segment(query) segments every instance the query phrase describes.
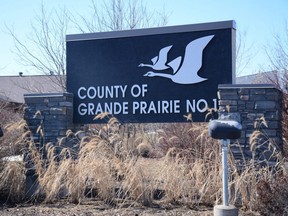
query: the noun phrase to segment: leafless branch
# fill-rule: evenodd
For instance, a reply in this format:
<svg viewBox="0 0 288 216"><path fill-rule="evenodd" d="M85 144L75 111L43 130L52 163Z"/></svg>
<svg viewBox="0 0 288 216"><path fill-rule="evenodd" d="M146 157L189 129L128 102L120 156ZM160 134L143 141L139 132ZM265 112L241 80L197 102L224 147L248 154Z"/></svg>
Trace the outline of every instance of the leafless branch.
<svg viewBox="0 0 288 216"><path fill-rule="evenodd" d="M275 71L275 76L273 80L271 80L276 86L284 92L287 93L288 91L287 87L288 87L287 83L288 81L288 29L287 20L284 25L284 31L283 35L278 34L278 33L274 35L274 39L273 44L269 44L265 47L265 51L269 59L271 66L271 71Z"/></svg>
<svg viewBox="0 0 288 216"><path fill-rule="evenodd" d="M67 32L68 20L68 13L66 9L60 11L52 11L48 13L42 4L40 14L37 14L31 25L32 33L28 36L26 41L19 40L19 38L11 27L6 26L7 31L14 40L15 48L14 52L17 56L19 61L22 65L27 66L31 68L35 71L41 74L50 75L52 74L57 75L57 83L65 92L66 86L65 76L66 72L65 70L66 59L65 36ZM55 79L51 80L51 81L55 82Z"/></svg>
<svg viewBox="0 0 288 216"><path fill-rule="evenodd" d="M101 1L91 0L92 6L90 7L91 11L91 16L89 17L82 15L78 14L78 17L73 17L72 21L76 26L79 31L83 33L92 32L112 31L117 30L123 30L141 28L152 27L165 26L167 23L168 15L164 9L161 12L157 11L152 11L148 10L148 7L144 4L142 0L130 0L126 1L122 0L117 0ZM79 24L79 18L79 16L81 21Z"/></svg>
<svg viewBox="0 0 288 216"><path fill-rule="evenodd" d="M72 22L75 28L82 33L93 32L118 30L140 28L158 25L165 25L167 22L167 16L165 12L162 13L150 12L141 0L113 0L101 1L91 0L91 18L87 18L87 16L78 14L77 17L73 15L65 9L61 9L48 11L42 3L40 11L33 20L31 25L32 33L24 40L20 39L15 32L12 27L6 26L7 31L14 40L15 48L14 52L17 56L20 63L24 66L30 67L36 72L46 75L55 75L51 81L54 82L65 91L66 89L66 45L65 36L68 32L69 24Z"/></svg>
<svg viewBox="0 0 288 216"><path fill-rule="evenodd" d="M248 47L247 46L246 42L245 44L246 38L246 32L242 33L242 32L238 30L236 40L237 38L236 57L236 76L238 76L245 71L253 59L253 56L257 53L252 53L252 46Z"/></svg>

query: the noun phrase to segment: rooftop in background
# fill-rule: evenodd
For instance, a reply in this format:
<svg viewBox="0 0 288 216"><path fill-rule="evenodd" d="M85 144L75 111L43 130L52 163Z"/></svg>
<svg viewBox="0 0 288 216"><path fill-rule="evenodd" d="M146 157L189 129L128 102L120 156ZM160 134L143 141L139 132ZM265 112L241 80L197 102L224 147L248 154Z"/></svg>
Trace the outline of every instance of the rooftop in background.
<svg viewBox="0 0 288 216"><path fill-rule="evenodd" d="M237 77L236 80L236 84L272 84L277 83L277 78L279 78L280 77L278 73L275 71L268 71L270 72L265 72L254 74L243 76Z"/></svg>
<svg viewBox="0 0 288 216"><path fill-rule="evenodd" d="M19 76L0 76L0 100L5 101L17 103L24 103L24 94L35 93L56 93L63 92L62 88L58 85L56 84L58 79L62 77L52 75L48 76L44 75L40 75L28 76L21 75Z"/></svg>

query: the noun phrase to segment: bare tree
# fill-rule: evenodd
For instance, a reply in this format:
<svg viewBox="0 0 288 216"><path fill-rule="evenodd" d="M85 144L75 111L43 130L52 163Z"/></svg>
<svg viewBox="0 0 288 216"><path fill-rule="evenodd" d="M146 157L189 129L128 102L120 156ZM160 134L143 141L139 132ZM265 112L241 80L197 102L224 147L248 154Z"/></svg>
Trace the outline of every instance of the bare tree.
<svg viewBox="0 0 288 216"><path fill-rule="evenodd" d="M68 26L69 16L68 11L64 9L60 11L53 11L47 12L43 4L40 13L36 15L34 21L31 26L33 32L28 36L26 41L21 41L12 28L7 27L9 34L13 37L15 46L15 52L18 58L19 63L32 69L36 72L41 74L48 75L55 75L51 80L56 83L63 91L66 89L66 68L65 64L66 60L65 37L67 30Z"/></svg>
<svg viewBox="0 0 288 216"><path fill-rule="evenodd" d="M90 17L78 15L78 17L74 17L73 21L77 27L82 33L91 32L97 32L119 30L152 27L163 26L167 25L168 16L165 10L161 11L161 12L149 10L142 0L117 0L101 1L91 0L92 5L90 6L91 12L89 13ZM78 20L82 20L79 24Z"/></svg>
<svg viewBox="0 0 288 216"><path fill-rule="evenodd" d="M237 77L241 75L246 69L253 59L253 57L255 54L256 53L252 53L252 46L247 46L246 41L247 32L246 31L242 32L238 30L237 29L236 44L236 75Z"/></svg>
<svg viewBox="0 0 288 216"><path fill-rule="evenodd" d="M273 42L267 46L265 48L266 53L270 61L271 67L271 71L273 72L273 76L269 77L270 82L274 84L276 88L277 88L283 92L282 111L282 127L283 143L283 147L285 156L287 156L288 154L288 98L288 43L288 25L286 20L283 30L282 35L279 33L275 34Z"/></svg>
<svg viewBox="0 0 288 216"><path fill-rule="evenodd" d="M279 33L274 35L274 39L273 44L268 47L265 48L268 58L269 56L270 62L271 64L274 69L279 71L282 70L287 70L288 66L288 26L287 22L285 22L283 34L282 35L280 34Z"/></svg>
<svg viewBox="0 0 288 216"><path fill-rule="evenodd" d="M274 77L270 81L275 84L275 86L285 93L287 94L288 92L288 84L287 86L288 80L288 26L287 22L285 22L283 34L282 35L279 33L274 35L273 45L269 44L265 49L266 53L270 61L271 67L271 71L275 72L274 73Z"/></svg>
<svg viewBox="0 0 288 216"><path fill-rule="evenodd" d="M12 28L7 27L8 32L14 40L15 46L15 52L19 59L19 63L24 66L28 66L38 73L46 75L50 75L52 82L55 82L64 92L66 89L66 45L65 36L73 24L81 33L118 30L139 28L165 25L167 22L167 15L163 12L150 12L146 5L144 5L142 0L131 0L127 1L121 0L112 0L106 1L102 0L98 5L99 1L92 0L91 11L92 17L88 18L83 15L78 14L78 17L74 16L66 9L62 9L47 11L44 5L41 6L40 14L36 15L31 26L32 28L32 32L26 41L21 40L16 34ZM77 20L81 20L80 24Z"/></svg>

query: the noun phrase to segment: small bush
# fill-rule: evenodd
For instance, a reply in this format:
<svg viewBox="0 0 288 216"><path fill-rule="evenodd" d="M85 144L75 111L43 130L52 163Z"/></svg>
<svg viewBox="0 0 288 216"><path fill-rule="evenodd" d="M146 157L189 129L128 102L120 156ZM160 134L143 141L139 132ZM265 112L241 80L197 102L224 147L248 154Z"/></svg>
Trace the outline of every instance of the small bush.
<svg viewBox="0 0 288 216"><path fill-rule="evenodd" d="M151 144L147 143L141 143L137 146L138 154L141 156L145 158L146 158L150 157L153 149L152 148Z"/></svg>
<svg viewBox="0 0 288 216"><path fill-rule="evenodd" d="M6 162L2 162L2 169L0 173L0 202L17 203L24 200L23 199L25 195L25 170L23 162L7 161Z"/></svg>
<svg viewBox="0 0 288 216"><path fill-rule="evenodd" d="M23 147L23 143L21 142L21 138L24 131L24 127L26 126L26 122L24 120L20 120L20 121L10 123L5 125L4 128L4 136L0 138L0 142L1 146L0 151L0 159L4 157L23 154L22 153Z"/></svg>
<svg viewBox="0 0 288 216"><path fill-rule="evenodd" d="M255 209L260 212L261 215L288 215L288 176L286 175L281 175L283 174L279 175L275 178L269 180L265 180L263 179L258 182L257 187L257 193L258 197L257 202L255 205Z"/></svg>

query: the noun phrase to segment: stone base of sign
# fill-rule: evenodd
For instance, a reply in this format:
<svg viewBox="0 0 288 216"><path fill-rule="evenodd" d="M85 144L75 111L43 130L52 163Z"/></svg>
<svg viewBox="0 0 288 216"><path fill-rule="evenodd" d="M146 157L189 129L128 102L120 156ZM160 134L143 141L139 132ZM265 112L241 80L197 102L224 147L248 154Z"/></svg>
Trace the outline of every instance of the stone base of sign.
<svg viewBox="0 0 288 216"><path fill-rule="evenodd" d="M56 147L55 149L60 151L60 148L58 148L60 139L65 139L67 130L75 130L76 126L73 123L73 95L70 93L49 93L45 94L24 94L25 105L26 104L24 115L24 119L25 119L29 129L33 135L33 140L40 154L42 159L46 159L46 145L52 145ZM29 151L26 150L24 154L24 158L26 169L26 196L31 197L38 187L37 179L33 163L30 156ZM66 143L61 142L62 147L66 145L71 145L70 141Z"/></svg>
<svg viewBox="0 0 288 216"><path fill-rule="evenodd" d="M215 216L238 216L238 210L235 206L231 205L227 206L221 205L216 205L215 207L214 205L213 214Z"/></svg>
<svg viewBox="0 0 288 216"><path fill-rule="evenodd" d="M238 140L240 145L231 145L231 149L237 159L249 159L253 157L258 160L263 161L267 160L272 161L276 158L273 158L272 151L266 151L269 149L269 145L274 146L277 150L282 151L282 127L281 123L282 117L282 93L272 85L268 84L246 85L239 84L237 85L218 85L219 109L219 115L225 118L230 118L232 117L237 120L242 124L243 129L241 138ZM257 138L253 139L255 134L255 130L258 133Z"/></svg>
<svg viewBox="0 0 288 216"><path fill-rule="evenodd" d="M73 118L73 95L70 93L51 93L47 94L25 94L24 98L26 106L24 116L30 130L33 133L35 142L46 142L44 143L52 142L56 142L60 138L67 135L66 134L67 129L74 129Z"/></svg>
<svg viewBox="0 0 288 216"><path fill-rule="evenodd" d="M39 189L38 177L35 172L35 170L33 167L29 169L26 168L26 174L25 191L25 199L26 197L28 201L29 200L33 197L35 196L35 192Z"/></svg>

